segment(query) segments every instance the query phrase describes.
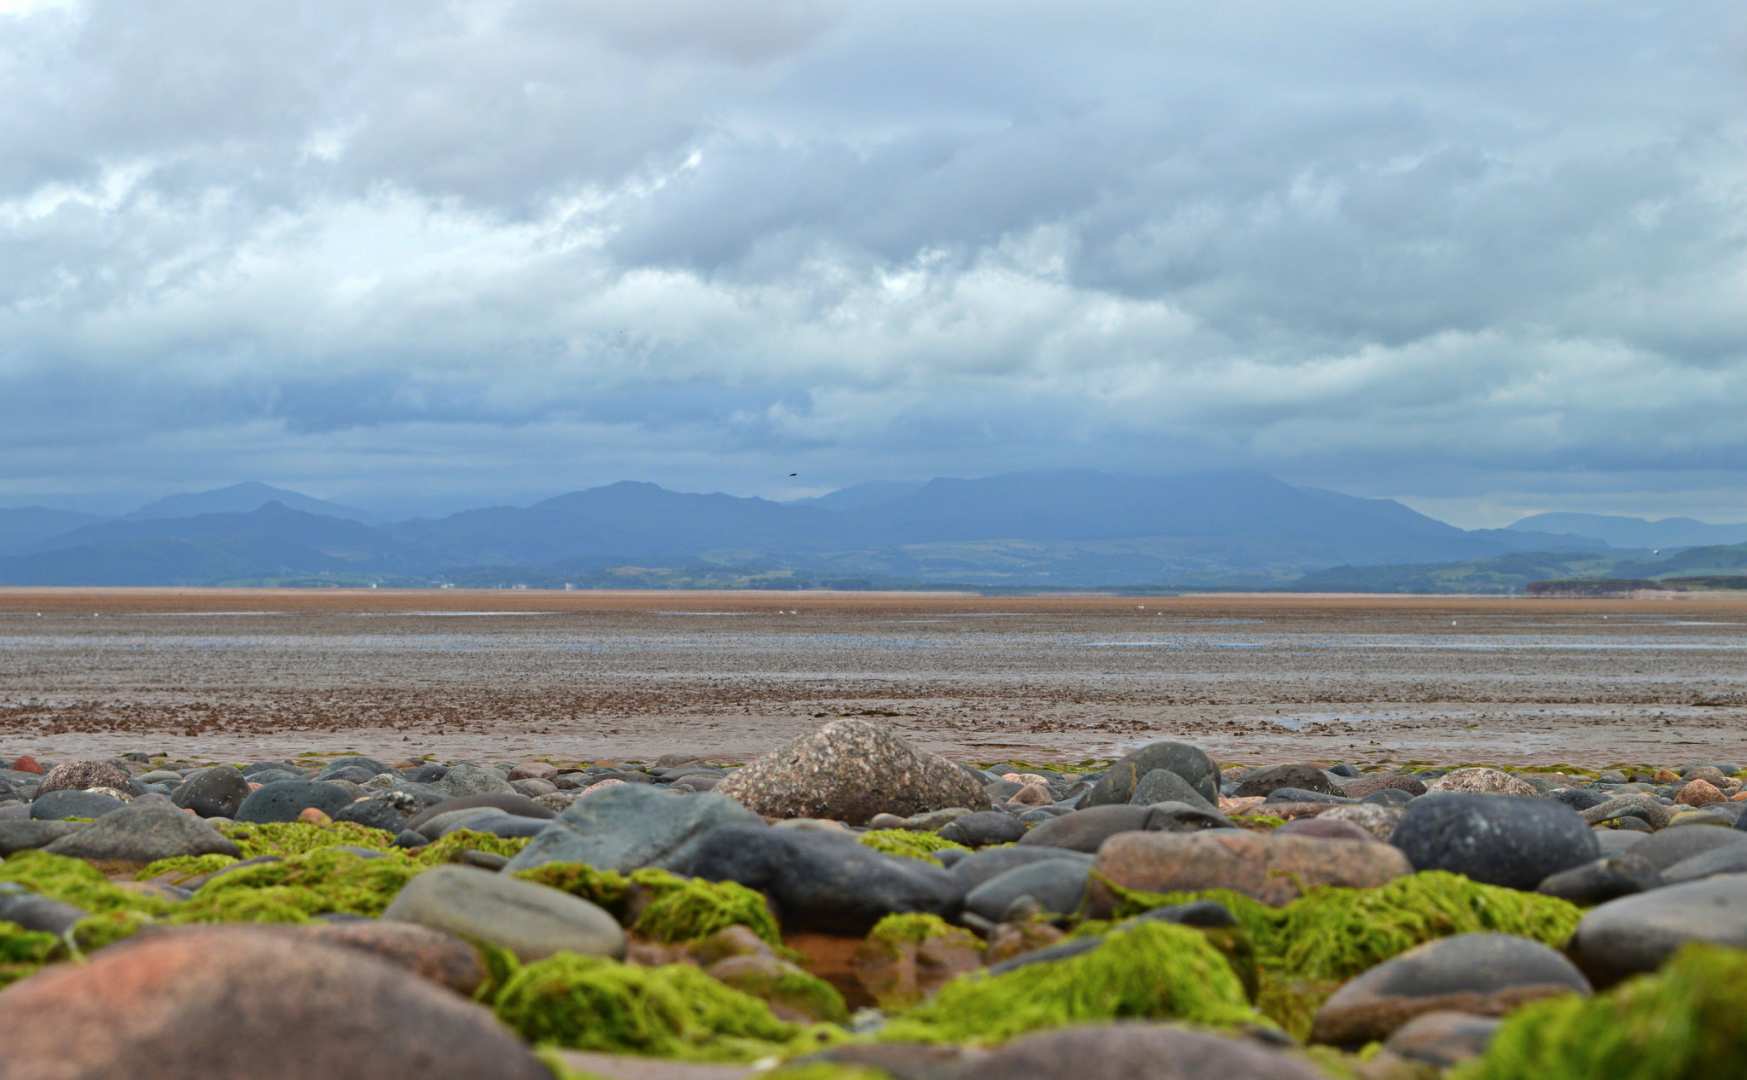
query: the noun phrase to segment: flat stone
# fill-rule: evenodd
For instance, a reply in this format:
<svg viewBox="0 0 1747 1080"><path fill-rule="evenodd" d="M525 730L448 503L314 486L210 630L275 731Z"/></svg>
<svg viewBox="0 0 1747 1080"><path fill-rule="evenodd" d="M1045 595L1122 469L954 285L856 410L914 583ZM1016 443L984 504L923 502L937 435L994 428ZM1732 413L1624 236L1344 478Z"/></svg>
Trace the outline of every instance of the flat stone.
<svg viewBox="0 0 1747 1080"><path fill-rule="evenodd" d="M1298 818L1287 822L1276 830L1276 835L1290 835L1314 837L1324 839L1364 842L1381 842L1373 834L1358 824L1348 821L1318 815L1313 817Z"/></svg>
<svg viewBox="0 0 1747 1080"><path fill-rule="evenodd" d="M1343 794L1319 767L1301 764L1284 764L1249 771L1242 776L1237 785L1234 794L1239 797L1266 796L1278 789L1285 788L1330 795Z"/></svg>
<svg viewBox="0 0 1747 1080"><path fill-rule="evenodd" d="M172 807L136 804L103 816L86 828L61 837L43 848L48 853L94 860L110 860L144 863L177 856L217 854L239 857L241 853L235 844L206 822Z"/></svg>
<svg viewBox="0 0 1747 1080"><path fill-rule="evenodd" d="M1036 825L1019 840L1019 845L1062 848L1094 854L1107 839L1120 833L1138 831L1162 831L1189 832L1230 826L1230 822L1216 813L1196 810L1184 804L1166 804L1162 807L1109 804L1078 810Z"/></svg>
<svg viewBox="0 0 1747 1080"><path fill-rule="evenodd" d="M622 957L627 946L623 932L611 915L592 903L559 890L469 866L449 864L423 872L401 889L384 913L383 918L414 923L468 939L482 941L510 949L525 963L559 952Z"/></svg>
<svg viewBox="0 0 1747 1080"><path fill-rule="evenodd" d="M979 775L940 756L917 751L886 728L858 718L833 721L777 751L734 771L715 790L765 817L823 817L860 825L882 811L904 816L947 807L988 808L990 804Z"/></svg>
<svg viewBox="0 0 1747 1080"><path fill-rule="evenodd" d="M1596 860L1600 852L1592 832L1572 809L1553 800L1493 795L1433 793L1413 800L1390 841L1406 855L1415 870L1443 870L1463 874L1479 882L1530 890L1550 875Z"/></svg>
<svg viewBox="0 0 1747 1080"><path fill-rule="evenodd" d="M972 1060L956 1074L958 1080L1210 1080L1321 1080L1322 1074L1307 1063L1249 1040L1216 1035L1167 1024L1123 1023L1071 1027L1018 1038Z"/></svg>
<svg viewBox="0 0 1747 1080"><path fill-rule="evenodd" d="M153 935L103 949L84 963L55 965L0 992L0 1014L6 1017L4 1069L8 1075L41 1080L69 1080L142 1074L170 1077L248 1077L252 1080L378 1080L390 1076L496 1077L505 1080L550 1080L548 1069L483 1007L359 951L330 947L267 929L227 926L186 928L173 935Z"/></svg>
<svg viewBox="0 0 1747 1080"><path fill-rule="evenodd" d="M1592 992L1588 979L1563 955L1532 939L1489 933L1469 933L1427 942L1372 968L1347 982L1323 1004L1314 1018L1311 1041L1353 1047L1384 1038L1411 1019L1424 1013L1445 1010L1500 1017L1528 1002L1550 996Z"/></svg>
<svg viewBox="0 0 1747 1080"><path fill-rule="evenodd" d="M1092 854L1067 849L1024 845L974 852L961 858L950 867L950 872L966 894L980 885L1018 867L1063 858L1076 859L1089 869L1092 863Z"/></svg>
<svg viewBox="0 0 1747 1080"><path fill-rule="evenodd" d="M1592 905L1661 887L1665 882L1662 874L1647 860L1637 854L1623 853L1606 857L1552 875L1541 882L1535 891L1582 905Z"/></svg>
<svg viewBox="0 0 1747 1080"><path fill-rule="evenodd" d="M1393 1032L1383 1046L1386 1050L1407 1061L1446 1069L1481 1056L1485 1053L1502 1022L1498 1018L1478 1016L1460 1012L1435 1011L1420 1014Z"/></svg>
<svg viewBox="0 0 1747 1080"><path fill-rule="evenodd" d="M1219 770L1211 758L1197 747L1180 742L1162 741L1150 744L1125 756L1110 767L1094 787L1081 799L1081 808L1128 803L1140 781L1147 773L1160 769L1175 773L1183 779L1209 804L1216 805L1219 797Z"/></svg>
<svg viewBox="0 0 1747 1080"><path fill-rule="evenodd" d="M1324 885L1364 888L1377 886L1413 871L1403 854L1388 845L1231 831L1217 831L1197 834L1127 833L1111 837L1099 850L1087 896L1087 906L1093 917L1106 917L1116 908L1116 899L1103 880L1127 888L1159 893L1229 887L1270 905L1283 905L1298 897L1303 889Z"/></svg>
<svg viewBox="0 0 1747 1080"><path fill-rule="evenodd" d="M885 915L896 913L952 914L963 898L960 883L947 871L918 860L886 856L856 842L853 836L760 827L728 826L708 831L662 862L664 869L709 880L731 880L763 892L773 901L785 930L863 935Z"/></svg>
<svg viewBox="0 0 1747 1080"><path fill-rule="evenodd" d="M0 921L16 924L24 929L61 935L90 913L81 908L37 894L15 883L0 883ZM0 1065L4 1065L4 1059L0 1057Z"/></svg>
<svg viewBox="0 0 1747 1080"><path fill-rule="evenodd" d="M942 838L974 848L995 844L1014 842L1022 838L1027 832L1026 826L1013 815L1000 811L981 811L964 815L949 823L938 831Z"/></svg>
<svg viewBox="0 0 1747 1080"><path fill-rule="evenodd" d="M1083 859L1050 859L1014 868L983 883L970 891L964 901L966 909L992 922L1001 922L1011 906L1022 897L1032 897L1042 912L1057 914L1072 914L1080 908L1091 866Z"/></svg>
<svg viewBox="0 0 1747 1080"><path fill-rule="evenodd" d="M304 809L314 808L332 816L354 800L351 792L336 783L301 780L285 780L266 784L249 794L240 805L232 820L249 823L276 823L296 821Z"/></svg>
<svg viewBox="0 0 1747 1080"><path fill-rule="evenodd" d="M53 820L39 820L25 819L0 821L0 857L23 851L44 847L62 837L88 827L88 823Z"/></svg>
<svg viewBox="0 0 1747 1080"><path fill-rule="evenodd" d="M1747 949L1747 873L1713 877L1617 899L1594 908L1584 916L1567 951L1596 986L1605 988L1629 976L1656 970L1681 946L1694 940Z"/></svg>
<svg viewBox="0 0 1747 1080"><path fill-rule="evenodd" d="M1341 793L1353 798L1361 799L1381 791L1400 790L1411 796L1426 794L1427 785L1418 778L1406 773L1380 773L1359 776L1346 781L1341 786Z"/></svg>
<svg viewBox="0 0 1747 1080"><path fill-rule="evenodd" d="M1733 830L1682 827L1677 829L1665 829L1646 837L1632 848L1633 852L1646 860L1658 870L1665 870L1694 856L1715 850L1747 844L1747 837Z"/></svg>
<svg viewBox="0 0 1747 1080"><path fill-rule="evenodd" d="M621 784L577 802L544 827L509 863L512 873L553 862L581 863L600 869L626 871L659 864L693 840L717 828L734 826L763 828L763 819L732 799L714 793L688 796L670 795L648 785Z"/></svg>
<svg viewBox="0 0 1747 1080"><path fill-rule="evenodd" d="M1666 884L1671 885L1698 880L1722 874L1747 874L1747 843L1715 848L1679 861L1663 871L1661 877Z"/></svg>
<svg viewBox="0 0 1747 1080"><path fill-rule="evenodd" d="M79 790L61 789L37 797L30 805L30 817L36 820L59 820L69 818L98 818L120 809L127 805L124 801L109 795Z"/></svg>
<svg viewBox="0 0 1747 1080"><path fill-rule="evenodd" d="M1579 812L1586 824L1595 825L1627 816L1636 817L1642 820L1653 829L1661 829L1668 825L1673 815L1672 809L1653 796L1637 793L1612 797L1601 804Z"/></svg>

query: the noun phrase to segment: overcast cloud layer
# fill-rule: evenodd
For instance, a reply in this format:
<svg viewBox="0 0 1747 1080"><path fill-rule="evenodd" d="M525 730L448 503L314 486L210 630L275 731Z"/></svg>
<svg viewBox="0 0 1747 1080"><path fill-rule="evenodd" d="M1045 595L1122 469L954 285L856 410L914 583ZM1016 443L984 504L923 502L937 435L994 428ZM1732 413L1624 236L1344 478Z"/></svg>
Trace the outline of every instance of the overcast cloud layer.
<svg viewBox="0 0 1747 1080"><path fill-rule="evenodd" d="M516 501L627 477L685 488L790 497L853 482L1081 464L1133 470L1237 464L1356 493L1391 495L1469 525L1542 509L1601 509L1747 520L1747 9L1738 1L1450 0L1031 1L357 0L0 2L0 505L72 490L154 495L257 477L355 503Z"/></svg>

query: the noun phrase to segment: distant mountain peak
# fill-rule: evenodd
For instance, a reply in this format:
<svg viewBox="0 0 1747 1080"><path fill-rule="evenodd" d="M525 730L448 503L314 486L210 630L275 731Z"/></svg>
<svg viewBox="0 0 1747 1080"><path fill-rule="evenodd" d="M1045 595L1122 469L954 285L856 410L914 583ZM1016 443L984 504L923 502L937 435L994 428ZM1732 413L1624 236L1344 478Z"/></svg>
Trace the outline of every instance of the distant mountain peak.
<svg viewBox="0 0 1747 1080"><path fill-rule="evenodd" d="M270 503L277 503L290 510L355 521L367 521L371 515L365 511L253 480L205 491L172 495L151 502L127 515L131 520L148 520L202 516L212 514L250 514Z"/></svg>

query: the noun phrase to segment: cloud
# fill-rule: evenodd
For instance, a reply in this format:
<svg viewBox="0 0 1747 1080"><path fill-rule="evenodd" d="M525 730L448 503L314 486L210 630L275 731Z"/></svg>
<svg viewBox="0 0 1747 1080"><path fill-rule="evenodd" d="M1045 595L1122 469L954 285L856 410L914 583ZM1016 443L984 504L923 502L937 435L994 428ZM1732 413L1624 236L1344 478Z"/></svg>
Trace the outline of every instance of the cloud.
<svg viewBox="0 0 1747 1080"><path fill-rule="evenodd" d="M763 4L371 3L85 3L0 6L0 309L0 493L184 487L257 475L359 500L390 490L516 498L624 476L774 494L797 466L820 483L1083 463L1135 469L1239 463L1346 490L1406 496L1459 517L1634 499L1712 517L1744 516L1747 413L1747 15L1722 0L1606 11L1574 0L1204 5L1100 1L1079 6L768 1Z"/></svg>

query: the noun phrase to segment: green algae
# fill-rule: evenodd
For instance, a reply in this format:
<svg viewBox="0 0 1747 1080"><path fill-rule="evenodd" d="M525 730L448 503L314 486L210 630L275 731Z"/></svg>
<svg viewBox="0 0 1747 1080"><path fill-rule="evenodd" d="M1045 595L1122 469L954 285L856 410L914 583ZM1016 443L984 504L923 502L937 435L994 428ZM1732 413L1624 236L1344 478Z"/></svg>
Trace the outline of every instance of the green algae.
<svg viewBox="0 0 1747 1080"><path fill-rule="evenodd" d="M135 875L135 880L143 882L161 878L178 885L235 864L240 860L221 854L209 854L196 856L179 856L158 860L147 865Z"/></svg>
<svg viewBox="0 0 1747 1080"><path fill-rule="evenodd" d="M0 864L0 882L16 883L40 895L72 905L95 915L115 911L135 911L145 914L162 914L171 908L171 903L160 898L126 890L108 881L100 871L83 859L57 855L33 849L13 855Z"/></svg>
<svg viewBox="0 0 1747 1080"><path fill-rule="evenodd" d="M154 921L151 916L134 911L120 910L89 916L78 921L71 929L72 944L82 953L93 952L116 942L130 937L144 926Z"/></svg>
<svg viewBox="0 0 1747 1080"><path fill-rule="evenodd" d="M282 822L278 823L235 823L219 827L220 831L236 845L245 859L266 855L288 856L301 854L327 847L348 846L384 851L394 850L392 833L351 822L335 822L319 825L302 822Z"/></svg>
<svg viewBox="0 0 1747 1080"><path fill-rule="evenodd" d="M478 851L510 858L519 853L527 844L530 838L524 837L508 838L471 830L458 829L414 851L411 857L422 866L431 866L458 861L464 851Z"/></svg>
<svg viewBox="0 0 1747 1080"><path fill-rule="evenodd" d="M871 830L860 835L857 840L863 845L884 854L929 862L935 865L940 865L935 853L942 850L971 850L962 844L943 838L936 833L901 829Z"/></svg>
<svg viewBox="0 0 1747 1080"><path fill-rule="evenodd" d="M281 860L238 868L210 879L175 915L183 921L223 921L218 914L241 901L237 894L264 892L271 889L289 890L274 895L308 915L334 913L379 917L403 886L423 869L398 853L371 858L352 851L333 848L320 848Z"/></svg>
<svg viewBox="0 0 1747 1080"><path fill-rule="evenodd" d="M575 863L551 863L520 872L516 876L588 899L609 912L637 936L663 943L693 942L733 925L746 926L770 945L781 946L780 930L762 894L733 882L710 882L651 868L638 869L628 875Z"/></svg>
<svg viewBox="0 0 1747 1080"><path fill-rule="evenodd" d="M759 1074L762 1080L891 1080L891 1074L879 1069L863 1065L844 1064L831 1062L798 1062Z"/></svg>
<svg viewBox="0 0 1747 1080"><path fill-rule="evenodd" d="M0 988L30 976L47 964L61 958L65 952L65 944L54 934L28 930L12 922L0 920Z"/></svg>
<svg viewBox="0 0 1747 1080"><path fill-rule="evenodd" d="M770 1005L801 1014L815 1021L842 1024L849 1023L849 1012L841 993L829 983L793 965L786 965L783 970L769 971L759 970L738 972L728 975L716 974L712 976L725 985L758 998Z"/></svg>
<svg viewBox="0 0 1747 1080"><path fill-rule="evenodd" d="M598 957L560 953L521 967L498 994L494 1007L499 1018L531 1043L611 1053L625 1053L694 1061L748 1062L769 1056L804 1052L836 1037L779 1020L762 1000L728 987L690 966L637 967Z"/></svg>
<svg viewBox="0 0 1747 1080"><path fill-rule="evenodd" d="M1271 815L1260 813L1236 814L1231 816L1230 820L1240 827L1260 831L1276 829L1286 824L1286 819Z"/></svg>
<svg viewBox="0 0 1747 1080"><path fill-rule="evenodd" d="M1085 953L1000 974L973 973L948 982L933 998L891 1021L879 1034L882 1041L970 1044L997 1043L1026 1033L1071 1025L1123 1019L1170 1019L1210 1027L1229 1028L1266 1023L1246 998L1244 988L1222 954L1193 929L1160 922L1146 922L1112 932L1103 945Z"/></svg>
<svg viewBox="0 0 1747 1080"><path fill-rule="evenodd" d="M1267 1015L1297 1037L1306 1035L1317 1007L1343 981L1422 943L1462 933L1497 932L1530 938L1559 949L1573 934L1582 912L1567 901L1474 882L1462 876L1434 870L1407 876L1372 889L1317 887L1284 907L1274 908L1232 890L1220 889L1158 894L1128 890L1105 881L1118 898L1117 916L1131 916L1159 907L1211 900L1231 911L1254 948L1260 976L1257 1003Z"/></svg>
<svg viewBox="0 0 1747 1080"><path fill-rule="evenodd" d="M1747 985L1747 951L1702 944L1686 945L1660 972L1631 980L1595 998L1561 997L1529 1005L1506 1019L1483 1056L1448 1073L1452 1080L1581 1080L1592 1076L1620 1080L1706 1080L1728 1070L1747 1053L1747 1015L1742 988Z"/></svg>
<svg viewBox="0 0 1747 1080"><path fill-rule="evenodd" d="M909 913L887 915L880 920L867 935L865 941L890 956L898 956L905 945L920 945L932 939L942 938L979 952L986 950L986 943L970 930L949 924L937 915Z"/></svg>

